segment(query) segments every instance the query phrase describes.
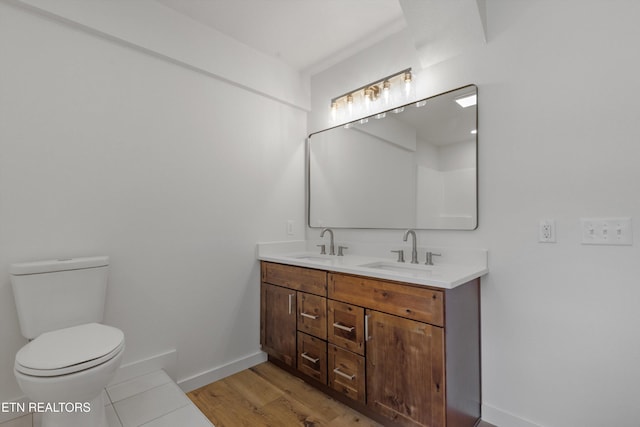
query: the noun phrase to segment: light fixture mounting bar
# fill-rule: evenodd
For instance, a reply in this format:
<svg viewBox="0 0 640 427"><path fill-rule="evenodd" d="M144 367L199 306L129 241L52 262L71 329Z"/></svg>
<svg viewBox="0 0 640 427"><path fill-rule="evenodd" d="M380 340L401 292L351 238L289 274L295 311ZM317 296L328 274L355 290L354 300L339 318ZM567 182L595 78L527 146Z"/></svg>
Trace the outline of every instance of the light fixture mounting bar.
<svg viewBox="0 0 640 427"><path fill-rule="evenodd" d="M395 73L372 82L338 96L331 99L331 105L341 99L358 92L379 84L403 74L412 71L412 67L410 67Z"/></svg>

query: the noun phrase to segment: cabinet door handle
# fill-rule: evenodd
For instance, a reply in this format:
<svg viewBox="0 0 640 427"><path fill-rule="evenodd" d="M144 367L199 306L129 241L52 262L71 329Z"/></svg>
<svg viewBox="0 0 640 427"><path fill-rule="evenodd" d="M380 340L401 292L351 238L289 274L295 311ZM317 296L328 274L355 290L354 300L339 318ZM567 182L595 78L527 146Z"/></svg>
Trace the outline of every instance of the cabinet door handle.
<svg viewBox="0 0 640 427"><path fill-rule="evenodd" d="M369 341L371 337L369 335L369 319L370 315L366 314L368 315L365 315L365 341Z"/></svg>
<svg viewBox="0 0 640 427"><path fill-rule="evenodd" d="M301 354L301 357L315 364L317 364L318 363L320 359L319 358L315 358L315 359L309 356L308 356L306 352L305 352Z"/></svg>
<svg viewBox="0 0 640 427"><path fill-rule="evenodd" d="M333 327L339 329L349 332L351 332L356 328L354 327L347 327L337 322L333 324Z"/></svg>
<svg viewBox="0 0 640 427"><path fill-rule="evenodd" d="M311 319L316 320L320 317L316 315L312 315L304 312L301 312L300 315L304 317L310 318Z"/></svg>
<svg viewBox="0 0 640 427"><path fill-rule="evenodd" d="M292 314L292 307L293 305L292 298L295 297L295 294L289 294L288 297L288 314Z"/></svg>
<svg viewBox="0 0 640 427"><path fill-rule="evenodd" d="M339 368L336 368L332 371L335 373L351 381L353 381L355 377L355 375L349 375L345 373L341 372Z"/></svg>

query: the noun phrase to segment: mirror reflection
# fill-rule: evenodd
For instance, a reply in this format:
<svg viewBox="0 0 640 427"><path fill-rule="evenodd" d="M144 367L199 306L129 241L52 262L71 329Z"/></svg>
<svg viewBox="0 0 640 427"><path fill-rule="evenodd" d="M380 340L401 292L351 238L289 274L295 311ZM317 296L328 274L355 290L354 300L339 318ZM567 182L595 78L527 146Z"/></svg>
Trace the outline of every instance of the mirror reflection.
<svg viewBox="0 0 640 427"><path fill-rule="evenodd" d="M360 228L399 228L471 230L477 228L477 87L470 85L392 110L368 119L315 133L308 138L309 227Z"/></svg>

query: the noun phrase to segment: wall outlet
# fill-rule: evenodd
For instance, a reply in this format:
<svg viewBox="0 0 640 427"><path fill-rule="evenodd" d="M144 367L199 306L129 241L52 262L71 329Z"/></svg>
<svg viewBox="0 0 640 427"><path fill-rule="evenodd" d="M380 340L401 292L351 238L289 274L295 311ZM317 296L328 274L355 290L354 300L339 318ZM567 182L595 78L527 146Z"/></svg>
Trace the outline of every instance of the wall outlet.
<svg viewBox="0 0 640 427"><path fill-rule="evenodd" d="M539 242L546 243L556 243L556 229L555 220L551 219L540 220L539 227Z"/></svg>
<svg viewBox="0 0 640 427"><path fill-rule="evenodd" d="M294 220L287 220L287 235L289 235L291 236L295 234L294 225Z"/></svg>
<svg viewBox="0 0 640 427"><path fill-rule="evenodd" d="M632 230L632 222L630 217L622 217L620 218L581 218L582 244L595 245L633 245Z"/></svg>

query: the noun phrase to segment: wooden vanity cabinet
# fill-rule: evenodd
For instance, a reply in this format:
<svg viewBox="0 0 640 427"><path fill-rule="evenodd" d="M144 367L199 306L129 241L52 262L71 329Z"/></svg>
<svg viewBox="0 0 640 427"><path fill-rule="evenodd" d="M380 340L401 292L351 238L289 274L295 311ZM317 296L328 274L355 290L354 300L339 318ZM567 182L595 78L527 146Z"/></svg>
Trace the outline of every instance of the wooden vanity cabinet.
<svg viewBox="0 0 640 427"><path fill-rule="evenodd" d="M262 348L271 358L326 385L327 379L326 308L327 272L319 270L262 262L261 267L261 329L260 340Z"/></svg>
<svg viewBox="0 0 640 427"><path fill-rule="evenodd" d="M480 340L479 279L474 279L451 290L347 274L262 262L261 344L271 360L305 379L330 395L388 426L417 427L473 427L480 418ZM324 329L317 321L322 318L325 323ZM291 300L295 307L290 309Z"/></svg>

